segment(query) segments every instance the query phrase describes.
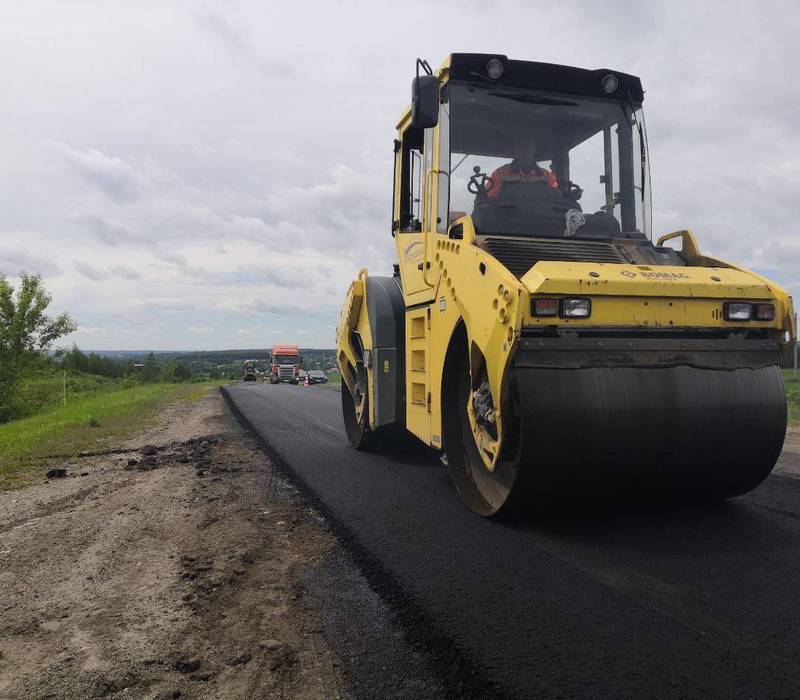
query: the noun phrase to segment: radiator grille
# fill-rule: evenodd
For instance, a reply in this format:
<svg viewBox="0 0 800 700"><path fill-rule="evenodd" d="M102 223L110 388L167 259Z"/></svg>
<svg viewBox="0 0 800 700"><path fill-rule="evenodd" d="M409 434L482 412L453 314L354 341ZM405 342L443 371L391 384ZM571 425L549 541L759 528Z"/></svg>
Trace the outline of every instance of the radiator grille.
<svg viewBox="0 0 800 700"><path fill-rule="evenodd" d="M568 261L579 262L624 263L628 262L614 245L601 241L523 239L517 240L507 238L487 237L484 241L487 251L517 276L521 277L538 261Z"/></svg>

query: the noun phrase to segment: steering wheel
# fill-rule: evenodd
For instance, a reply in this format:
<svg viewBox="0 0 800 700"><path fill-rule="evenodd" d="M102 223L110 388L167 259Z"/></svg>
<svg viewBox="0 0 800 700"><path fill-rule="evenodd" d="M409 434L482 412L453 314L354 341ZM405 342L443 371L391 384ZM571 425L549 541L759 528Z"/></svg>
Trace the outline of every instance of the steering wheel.
<svg viewBox="0 0 800 700"><path fill-rule="evenodd" d="M495 183L491 177L480 171L480 166L475 165L473 169L474 175L470 177L467 185L467 189L471 194L476 195L482 194L486 195L494 189Z"/></svg>
<svg viewBox="0 0 800 700"><path fill-rule="evenodd" d="M581 199L583 193L583 189L571 181L567 181L563 190L564 195L568 198L576 202Z"/></svg>

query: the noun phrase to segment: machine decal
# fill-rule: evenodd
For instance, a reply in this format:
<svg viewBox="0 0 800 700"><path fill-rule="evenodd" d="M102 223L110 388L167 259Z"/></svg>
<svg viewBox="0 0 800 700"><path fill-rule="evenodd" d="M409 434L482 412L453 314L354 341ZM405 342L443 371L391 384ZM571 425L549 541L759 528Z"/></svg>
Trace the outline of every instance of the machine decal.
<svg viewBox="0 0 800 700"><path fill-rule="evenodd" d="M688 279L691 277L685 273L667 272L641 271L638 274L645 278L667 280ZM623 270L620 274L627 277L632 278L636 277L637 273L627 270Z"/></svg>
<svg viewBox="0 0 800 700"><path fill-rule="evenodd" d="M643 277L669 280L678 279L689 279L689 275L684 273L664 272L642 272L641 274Z"/></svg>
<svg viewBox="0 0 800 700"><path fill-rule="evenodd" d="M414 241L407 246L404 250L404 257L407 262L412 262L421 258L423 254L422 243L421 241Z"/></svg>

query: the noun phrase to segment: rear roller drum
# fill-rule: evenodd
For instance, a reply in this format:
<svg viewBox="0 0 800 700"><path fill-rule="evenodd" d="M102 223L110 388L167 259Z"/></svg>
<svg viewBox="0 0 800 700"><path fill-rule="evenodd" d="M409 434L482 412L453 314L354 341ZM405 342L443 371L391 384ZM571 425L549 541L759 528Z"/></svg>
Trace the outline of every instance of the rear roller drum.
<svg viewBox="0 0 800 700"><path fill-rule="evenodd" d="M367 447L370 431L368 423L368 409L366 396L362 395L363 401L362 410L358 412L356 402L346 384L343 382L341 388L341 397L343 416L346 433L351 446L359 450L363 450Z"/></svg>
<svg viewBox="0 0 800 700"><path fill-rule="evenodd" d="M367 448L371 434L369 423L368 383L367 371L362 358L363 352L360 340L355 337L356 345L360 352L355 367L348 365L355 380L354 389L352 393L343 378L341 389L341 397L344 423L349 442L355 449L362 450Z"/></svg>

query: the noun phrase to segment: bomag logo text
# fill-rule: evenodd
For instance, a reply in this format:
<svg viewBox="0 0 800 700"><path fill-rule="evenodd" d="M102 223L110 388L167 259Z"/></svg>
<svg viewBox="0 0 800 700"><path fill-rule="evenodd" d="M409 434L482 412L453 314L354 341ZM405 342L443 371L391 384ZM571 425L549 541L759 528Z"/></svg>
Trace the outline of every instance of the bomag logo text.
<svg viewBox="0 0 800 700"><path fill-rule="evenodd" d="M685 273L665 272L641 271L637 273L645 278L666 280L689 279L689 275ZM623 275L629 277L635 277L638 274L628 270L622 272Z"/></svg>
<svg viewBox="0 0 800 700"><path fill-rule="evenodd" d="M642 276L647 278L666 279L670 280L677 279L689 279L689 275L684 273L662 272L641 272Z"/></svg>

